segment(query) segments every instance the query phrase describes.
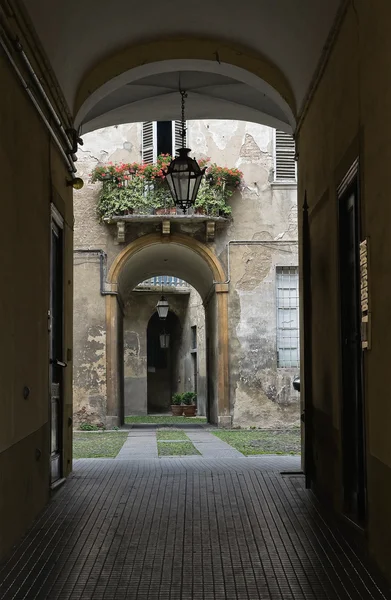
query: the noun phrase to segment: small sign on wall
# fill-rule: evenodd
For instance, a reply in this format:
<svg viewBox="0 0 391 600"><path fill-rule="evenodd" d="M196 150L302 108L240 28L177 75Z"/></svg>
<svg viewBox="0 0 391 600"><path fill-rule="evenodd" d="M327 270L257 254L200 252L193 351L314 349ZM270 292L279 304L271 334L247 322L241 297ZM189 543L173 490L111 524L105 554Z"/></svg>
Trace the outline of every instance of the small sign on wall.
<svg viewBox="0 0 391 600"><path fill-rule="evenodd" d="M369 269L368 252L368 239L364 239L360 244L360 280L361 302L361 337L362 349L369 350L371 346L370 307L368 273Z"/></svg>

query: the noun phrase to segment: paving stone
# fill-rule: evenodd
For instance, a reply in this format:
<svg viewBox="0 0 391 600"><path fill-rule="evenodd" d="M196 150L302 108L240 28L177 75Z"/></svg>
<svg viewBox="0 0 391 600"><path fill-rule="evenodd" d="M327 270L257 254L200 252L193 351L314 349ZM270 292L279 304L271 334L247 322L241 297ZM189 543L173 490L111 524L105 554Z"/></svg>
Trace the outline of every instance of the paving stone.
<svg viewBox="0 0 391 600"><path fill-rule="evenodd" d="M237 457L243 457L243 454L225 442L207 431L203 430L204 431L186 431L186 434L203 457L207 457L216 458L225 456L234 458Z"/></svg>
<svg viewBox="0 0 391 600"><path fill-rule="evenodd" d="M391 600L390 590L372 571L338 529L331 526L314 496L304 488L302 475L280 475L281 471L300 470L300 457L261 456L217 459L198 457L127 460L82 459L75 461L73 474L52 499L26 536L0 568L0 598L6 600L16 599L57 600L258 600Z"/></svg>

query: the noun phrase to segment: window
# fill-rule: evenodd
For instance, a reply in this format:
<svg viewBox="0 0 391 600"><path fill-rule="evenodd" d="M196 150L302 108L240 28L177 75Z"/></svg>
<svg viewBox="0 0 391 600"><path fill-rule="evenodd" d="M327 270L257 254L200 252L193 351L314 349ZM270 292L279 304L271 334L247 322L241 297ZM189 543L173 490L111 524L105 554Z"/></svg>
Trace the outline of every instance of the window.
<svg viewBox="0 0 391 600"><path fill-rule="evenodd" d="M277 278L277 367L299 367L299 294L298 267L277 267L276 280Z"/></svg>
<svg viewBox="0 0 391 600"><path fill-rule="evenodd" d="M275 133L275 173L274 178L276 182L296 182L296 172L295 149L295 142L293 136L282 131L276 130Z"/></svg>
<svg viewBox="0 0 391 600"><path fill-rule="evenodd" d="M191 346L193 350L197 349L197 326L193 326L191 327L191 331L192 341L191 339L192 346Z"/></svg>
<svg viewBox="0 0 391 600"><path fill-rule="evenodd" d="M160 121L156 122L148 121L143 123L142 134L142 159L144 163L150 164L156 161L158 155L163 154L177 155L176 150L182 146L181 127L182 129L181 121ZM186 146L186 138L185 143Z"/></svg>

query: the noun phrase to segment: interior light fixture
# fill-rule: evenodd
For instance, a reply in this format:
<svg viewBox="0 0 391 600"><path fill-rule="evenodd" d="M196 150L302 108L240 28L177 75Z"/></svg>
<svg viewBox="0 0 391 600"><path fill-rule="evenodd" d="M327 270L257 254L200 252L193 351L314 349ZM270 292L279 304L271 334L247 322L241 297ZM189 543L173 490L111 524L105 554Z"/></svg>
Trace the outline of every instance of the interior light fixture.
<svg viewBox="0 0 391 600"><path fill-rule="evenodd" d="M162 295L156 306L156 309L161 320L165 320L167 317L169 309L169 305L168 302L164 296Z"/></svg>
<svg viewBox="0 0 391 600"><path fill-rule="evenodd" d="M160 334L160 345L161 349L167 349L169 348L170 340L170 334L169 334L164 331Z"/></svg>

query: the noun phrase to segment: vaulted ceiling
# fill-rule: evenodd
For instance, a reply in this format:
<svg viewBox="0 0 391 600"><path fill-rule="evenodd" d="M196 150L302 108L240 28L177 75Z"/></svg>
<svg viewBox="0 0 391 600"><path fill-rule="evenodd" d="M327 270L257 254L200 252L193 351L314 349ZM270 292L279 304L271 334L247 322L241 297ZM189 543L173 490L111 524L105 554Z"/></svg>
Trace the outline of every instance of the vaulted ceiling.
<svg viewBox="0 0 391 600"><path fill-rule="evenodd" d="M24 0L26 8L78 125L83 132L116 123L149 120L179 119L179 86L189 92L187 109L189 118L232 118L263 123L291 130L301 107L337 12L341 0L224 0L210 0L206 3L162 3L155 0L135 3L129 0L61 0Z"/></svg>

